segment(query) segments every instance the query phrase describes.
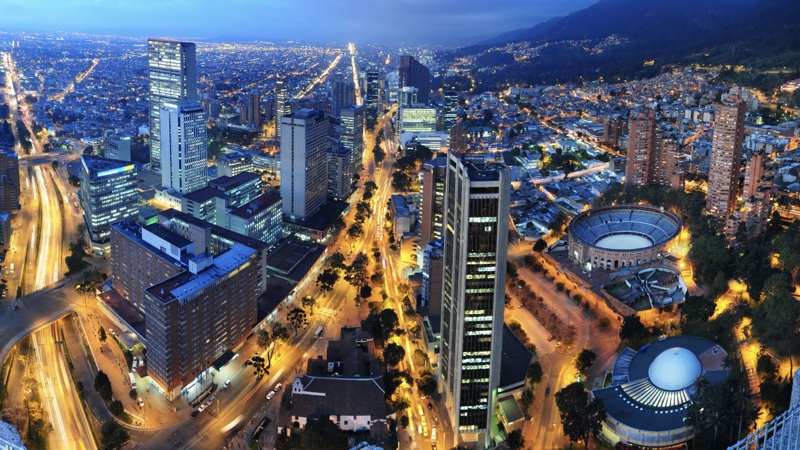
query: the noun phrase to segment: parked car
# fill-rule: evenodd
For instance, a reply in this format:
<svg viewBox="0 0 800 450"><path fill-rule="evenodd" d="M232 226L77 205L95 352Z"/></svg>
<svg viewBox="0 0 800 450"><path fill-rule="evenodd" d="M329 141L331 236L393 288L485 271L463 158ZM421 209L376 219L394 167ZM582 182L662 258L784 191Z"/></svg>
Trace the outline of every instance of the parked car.
<svg viewBox="0 0 800 450"><path fill-rule="evenodd" d="M550 392L550 386L547 386L546 388L545 395L546 397L549 396Z"/></svg>
<svg viewBox="0 0 800 450"><path fill-rule="evenodd" d="M116 334L113 328L109 328L109 333L112 335L116 335Z"/></svg>
<svg viewBox="0 0 800 450"><path fill-rule="evenodd" d="M275 395L275 391L271 391L267 394L266 399L267 401L271 400L274 396Z"/></svg>
<svg viewBox="0 0 800 450"><path fill-rule="evenodd" d="M143 356L139 356L137 357L139 364L139 366L144 366L144 361Z"/></svg>
<svg viewBox="0 0 800 450"><path fill-rule="evenodd" d="M282 389L282 385L283 384L279 383L275 386L274 391L274 392L278 392Z"/></svg>
<svg viewBox="0 0 800 450"><path fill-rule="evenodd" d="M191 413L191 417L193 418L197 417L197 415L201 412L198 410L196 410Z"/></svg>
<svg viewBox="0 0 800 450"><path fill-rule="evenodd" d="M206 405L209 406L214 402L216 398L215 396L212 396L207 400Z"/></svg>
<svg viewBox="0 0 800 450"><path fill-rule="evenodd" d="M231 384L231 380L226 380L223 386L223 389L227 389L230 385Z"/></svg>
<svg viewBox="0 0 800 450"><path fill-rule="evenodd" d="M134 357L132 361L132 368L135 369L138 367L138 359Z"/></svg>
<svg viewBox="0 0 800 450"><path fill-rule="evenodd" d="M143 407L144 403L143 399L140 396L137 400L138 403L140 407Z"/></svg>

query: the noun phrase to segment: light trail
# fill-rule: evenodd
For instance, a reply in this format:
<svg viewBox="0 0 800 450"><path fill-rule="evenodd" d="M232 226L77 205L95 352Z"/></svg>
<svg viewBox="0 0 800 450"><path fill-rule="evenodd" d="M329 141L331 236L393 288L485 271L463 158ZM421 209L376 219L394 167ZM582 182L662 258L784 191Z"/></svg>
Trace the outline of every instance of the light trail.
<svg viewBox="0 0 800 450"><path fill-rule="evenodd" d="M60 435L62 442L65 447L68 442L61 413L55 404L55 393L51 379L44 374L41 354L36 337L36 332L31 335L34 351L37 358L38 368L38 372L41 388L44 395L43 399L48 411L49 415L55 422L54 426Z"/></svg>
<svg viewBox="0 0 800 450"><path fill-rule="evenodd" d="M363 101L360 88L360 83L359 83L357 67L355 59L356 52L354 43L349 43L348 46L350 52L351 58L351 63L353 75L353 80L357 106L363 105Z"/></svg>
<svg viewBox="0 0 800 450"><path fill-rule="evenodd" d="M342 53L339 53L332 63L319 75L302 91L294 98L299 99L309 94L314 87L327 77L331 70L338 65L343 56Z"/></svg>
<svg viewBox="0 0 800 450"><path fill-rule="evenodd" d="M46 186L44 172L41 166L34 167L36 185L40 193L41 200L40 204L42 213L40 219L42 226L42 231L40 234L39 249L36 261L37 271L34 284L34 290L39 290L58 280L58 258L50 257L51 244L57 241L54 235L54 220L60 220L60 217L53 212L53 202L58 201L55 199L51 199L49 191Z"/></svg>

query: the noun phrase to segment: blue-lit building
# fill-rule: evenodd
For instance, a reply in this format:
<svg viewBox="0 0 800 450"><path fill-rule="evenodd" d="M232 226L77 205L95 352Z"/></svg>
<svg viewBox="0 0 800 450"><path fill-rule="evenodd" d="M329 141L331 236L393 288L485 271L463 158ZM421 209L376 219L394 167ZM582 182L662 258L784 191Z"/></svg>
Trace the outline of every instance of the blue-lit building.
<svg viewBox="0 0 800 450"><path fill-rule="evenodd" d="M93 251L99 254L106 254L110 249L110 225L138 214L137 174L134 164L129 162L84 155L81 160L81 198L84 210L84 219L92 244Z"/></svg>

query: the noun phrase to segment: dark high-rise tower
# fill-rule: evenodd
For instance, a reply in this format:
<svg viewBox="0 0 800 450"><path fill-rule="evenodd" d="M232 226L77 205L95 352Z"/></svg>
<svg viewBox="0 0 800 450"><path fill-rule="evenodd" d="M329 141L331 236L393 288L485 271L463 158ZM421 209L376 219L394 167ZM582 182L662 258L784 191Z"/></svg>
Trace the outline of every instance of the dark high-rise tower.
<svg viewBox="0 0 800 450"><path fill-rule="evenodd" d="M491 440L491 426L499 383L503 326L510 191L510 171L501 163L477 163L462 159L462 155L448 153L444 203L444 276L442 301L441 352L441 379L446 407L458 441L476 443L479 448L487 448Z"/></svg>
<svg viewBox="0 0 800 450"><path fill-rule="evenodd" d="M363 144L364 122L364 108L361 106L354 106L352 105L341 109L341 122L343 130L341 137L342 146L350 151L351 164L350 173L353 176L359 173L363 165Z"/></svg>
<svg viewBox="0 0 800 450"><path fill-rule="evenodd" d="M331 95L331 116L337 118L341 117L341 110L348 106L356 104L355 89L352 81L339 79L334 81L332 84Z"/></svg>
<svg viewBox="0 0 800 450"><path fill-rule="evenodd" d="M380 85L379 70L368 70L366 73L366 93L365 97L366 117L367 120L377 120L380 102Z"/></svg>
<svg viewBox="0 0 800 450"><path fill-rule="evenodd" d="M155 39L148 39L149 102L150 154L151 167L158 169L161 165L160 126L159 117L161 108L165 102L175 102L182 101L197 102L196 48L194 43Z"/></svg>
<svg viewBox="0 0 800 450"><path fill-rule="evenodd" d="M458 100L458 93L454 91L445 91L443 97L442 120L442 127L444 131L448 131L455 125L457 120Z"/></svg>
<svg viewBox="0 0 800 450"><path fill-rule="evenodd" d="M420 63L412 56L401 56L399 71L400 88L412 86L418 89L417 101L421 103L427 104L430 90L430 73L429 69Z"/></svg>

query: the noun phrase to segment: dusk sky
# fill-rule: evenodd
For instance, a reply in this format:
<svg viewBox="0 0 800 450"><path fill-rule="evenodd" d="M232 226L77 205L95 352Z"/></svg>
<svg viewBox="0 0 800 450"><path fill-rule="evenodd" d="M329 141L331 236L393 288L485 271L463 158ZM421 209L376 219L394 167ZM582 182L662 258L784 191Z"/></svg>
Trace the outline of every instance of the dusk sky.
<svg viewBox="0 0 800 450"><path fill-rule="evenodd" d="M270 40L325 41L352 41L360 43L422 43L456 45L469 45L510 30L530 27L542 21L586 7L597 0L503 0L497 1L475 0L190 0L1 0L0 28L7 30L69 31L137 36L160 36L206 38L248 38Z"/></svg>

